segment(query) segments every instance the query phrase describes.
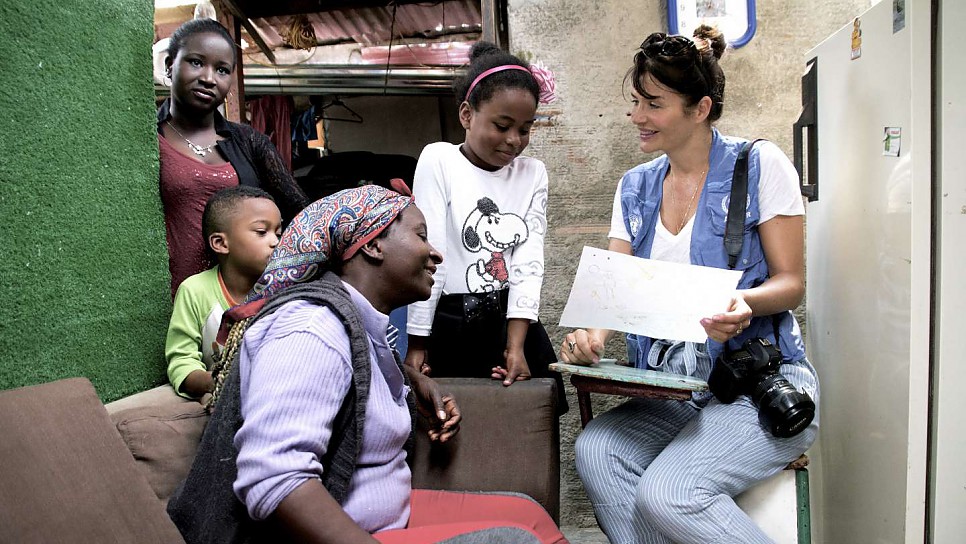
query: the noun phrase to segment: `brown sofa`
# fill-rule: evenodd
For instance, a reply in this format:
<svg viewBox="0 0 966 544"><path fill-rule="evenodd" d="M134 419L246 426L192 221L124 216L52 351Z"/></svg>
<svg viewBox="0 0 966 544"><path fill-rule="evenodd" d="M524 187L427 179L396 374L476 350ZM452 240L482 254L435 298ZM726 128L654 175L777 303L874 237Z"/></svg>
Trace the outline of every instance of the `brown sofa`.
<svg viewBox="0 0 966 544"><path fill-rule="evenodd" d="M0 392L0 542L32 543L75 542L162 543L181 542L180 535L164 511L165 502L189 469L207 417L198 403L178 398L168 387L158 388L103 406L89 381L76 378ZM480 379L440 379L441 384L457 397L464 417L461 431L450 444L430 444L421 420L412 466L414 487L424 488L478 491L511 491L524 493L538 500L557 521L559 509L559 445L555 384L552 379L535 379L505 388L497 382Z"/></svg>

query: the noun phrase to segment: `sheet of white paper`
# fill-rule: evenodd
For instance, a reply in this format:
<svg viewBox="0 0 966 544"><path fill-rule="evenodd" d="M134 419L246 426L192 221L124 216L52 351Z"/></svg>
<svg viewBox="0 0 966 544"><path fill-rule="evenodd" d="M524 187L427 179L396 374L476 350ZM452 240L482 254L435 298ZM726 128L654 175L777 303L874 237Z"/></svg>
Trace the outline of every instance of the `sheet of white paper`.
<svg viewBox="0 0 966 544"><path fill-rule="evenodd" d="M707 340L707 335L700 323L701 319L726 311L741 276L740 271L656 261L590 247L584 247L570 295L561 317L560 327L600 328L640 334L655 338L700 342Z"/></svg>

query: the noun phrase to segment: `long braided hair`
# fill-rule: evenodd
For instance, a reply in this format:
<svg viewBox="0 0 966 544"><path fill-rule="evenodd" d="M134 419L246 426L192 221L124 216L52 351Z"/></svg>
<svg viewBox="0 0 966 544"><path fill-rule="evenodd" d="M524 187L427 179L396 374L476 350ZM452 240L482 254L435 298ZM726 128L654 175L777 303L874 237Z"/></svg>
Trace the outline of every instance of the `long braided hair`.
<svg viewBox="0 0 966 544"><path fill-rule="evenodd" d="M244 334L249 326L254 320L253 315L235 323L229 329L228 336L220 355L216 355L211 369L214 383L214 388L205 406L206 410L210 413L213 409L220 395L227 377L232 369L233 363L236 359Z"/></svg>

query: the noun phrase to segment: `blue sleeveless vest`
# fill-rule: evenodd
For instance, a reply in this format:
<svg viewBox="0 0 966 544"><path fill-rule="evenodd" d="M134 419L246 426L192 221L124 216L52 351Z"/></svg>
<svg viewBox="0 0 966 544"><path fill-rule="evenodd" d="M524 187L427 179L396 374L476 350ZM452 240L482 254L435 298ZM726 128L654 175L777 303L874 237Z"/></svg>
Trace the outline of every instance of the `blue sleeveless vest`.
<svg viewBox="0 0 966 544"><path fill-rule="evenodd" d="M734 165L741 147L747 140L720 135L716 128L713 132L707 180L697 205L690 247L691 264L724 268L728 268L728 256L723 243ZM662 156L627 171L622 180L621 203L625 225L631 236L632 254L647 259L651 251L662 198L663 182L669 167L667 155ZM735 269L744 272L737 289L746 289L762 284L768 278L768 269L758 232L759 213L758 202L759 156L756 148L751 151L749 158L748 193L743 244ZM775 341L773 316L752 317L750 326L734 339L728 341L728 349L739 349L746 339L756 337L767 338L780 348L785 362L794 362L806 358L798 322L789 310L777 315L779 341ZM647 369L647 358L652 342L651 338L634 334L627 334L628 350L635 355L635 367ZM726 345L707 338L706 350L713 363L724 350Z"/></svg>

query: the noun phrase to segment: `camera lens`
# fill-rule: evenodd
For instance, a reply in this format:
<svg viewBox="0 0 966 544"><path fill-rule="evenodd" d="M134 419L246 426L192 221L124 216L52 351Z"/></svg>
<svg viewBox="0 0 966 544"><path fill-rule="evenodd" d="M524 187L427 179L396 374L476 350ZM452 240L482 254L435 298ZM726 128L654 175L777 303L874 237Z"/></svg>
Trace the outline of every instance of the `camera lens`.
<svg viewBox="0 0 966 544"><path fill-rule="evenodd" d="M763 426L771 431L774 436L784 438L794 436L806 428L814 418L815 412L815 405L811 398L806 394L797 390L790 382L777 372L772 372L763 377L756 387L751 397L753 401L759 410L759 419Z"/></svg>

